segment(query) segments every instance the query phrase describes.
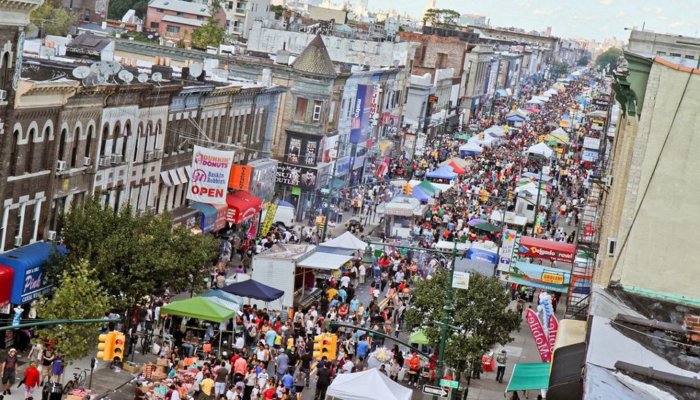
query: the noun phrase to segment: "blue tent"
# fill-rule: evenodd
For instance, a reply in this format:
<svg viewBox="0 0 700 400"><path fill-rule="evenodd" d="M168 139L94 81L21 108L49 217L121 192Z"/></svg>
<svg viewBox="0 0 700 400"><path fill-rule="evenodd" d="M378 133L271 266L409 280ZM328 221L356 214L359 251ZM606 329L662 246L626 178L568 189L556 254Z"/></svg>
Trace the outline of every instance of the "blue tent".
<svg viewBox="0 0 700 400"><path fill-rule="evenodd" d="M420 187L416 186L417 187L413 187L412 196L422 202L427 202L431 197L430 195L423 191Z"/></svg>
<svg viewBox="0 0 700 400"><path fill-rule="evenodd" d="M507 118L506 119L507 122L521 122L525 121L525 118L519 115L512 115Z"/></svg>
<svg viewBox="0 0 700 400"><path fill-rule="evenodd" d="M426 174L426 178L441 179L454 179L458 176L449 165L444 165L444 166L429 172Z"/></svg>
<svg viewBox="0 0 700 400"><path fill-rule="evenodd" d="M271 287L251 279L245 281L234 283L221 289L223 291L237 296L255 299L268 302L278 299L284 295L284 291Z"/></svg>
<svg viewBox="0 0 700 400"><path fill-rule="evenodd" d="M286 207L295 208L295 206L289 202L282 200L281 199L278 203L278 206Z"/></svg>

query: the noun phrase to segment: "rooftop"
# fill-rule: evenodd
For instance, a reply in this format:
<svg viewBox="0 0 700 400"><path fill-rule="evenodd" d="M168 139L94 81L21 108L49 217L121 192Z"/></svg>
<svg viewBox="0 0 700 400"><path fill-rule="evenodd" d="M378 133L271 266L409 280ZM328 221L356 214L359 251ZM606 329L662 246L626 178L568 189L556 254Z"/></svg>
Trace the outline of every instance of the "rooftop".
<svg viewBox="0 0 700 400"><path fill-rule="evenodd" d="M167 16L163 16L161 20L167 22L171 22L179 24L199 27L203 26L206 22L206 21L190 18L181 17L177 16L165 15Z"/></svg>
<svg viewBox="0 0 700 400"><path fill-rule="evenodd" d="M320 34L317 34L315 38L310 42L304 50L295 60L292 64L293 69L301 72L305 72L318 75L334 76L337 75L335 68Z"/></svg>
<svg viewBox="0 0 700 400"><path fill-rule="evenodd" d="M153 0L149 3L149 7L166 10L180 12L190 14L210 17L211 15L208 5L178 0Z"/></svg>

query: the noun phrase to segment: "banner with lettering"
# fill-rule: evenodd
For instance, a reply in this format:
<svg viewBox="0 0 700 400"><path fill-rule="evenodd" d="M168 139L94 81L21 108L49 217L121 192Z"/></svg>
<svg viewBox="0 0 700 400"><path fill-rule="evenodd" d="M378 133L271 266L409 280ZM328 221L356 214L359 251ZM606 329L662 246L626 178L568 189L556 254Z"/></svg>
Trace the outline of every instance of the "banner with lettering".
<svg viewBox="0 0 700 400"><path fill-rule="evenodd" d="M541 358L542 362L549 362L551 358L551 350L548 338L545 333L542 325L536 313L530 307L526 311L526 320L530 328L532 335Z"/></svg>
<svg viewBox="0 0 700 400"><path fill-rule="evenodd" d="M504 272L509 272L511 264L513 258L513 254L515 247L515 243L518 232L514 230L510 229L505 229L503 233L503 238L500 253L500 257L498 261L498 270Z"/></svg>
<svg viewBox="0 0 700 400"><path fill-rule="evenodd" d="M261 226L260 232L260 236L266 236L272 225L274 221L278 204L277 202L268 204L265 217Z"/></svg>
<svg viewBox="0 0 700 400"><path fill-rule="evenodd" d="M194 146L191 181L188 188L187 198L199 202L211 204L226 204L227 189L229 182L229 178L233 161L234 152L211 149L199 146Z"/></svg>
<svg viewBox="0 0 700 400"><path fill-rule="evenodd" d="M548 340L550 348L553 352L555 342L556 340L558 329L558 321L555 315L551 315L549 319L548 328Z"/></svg>

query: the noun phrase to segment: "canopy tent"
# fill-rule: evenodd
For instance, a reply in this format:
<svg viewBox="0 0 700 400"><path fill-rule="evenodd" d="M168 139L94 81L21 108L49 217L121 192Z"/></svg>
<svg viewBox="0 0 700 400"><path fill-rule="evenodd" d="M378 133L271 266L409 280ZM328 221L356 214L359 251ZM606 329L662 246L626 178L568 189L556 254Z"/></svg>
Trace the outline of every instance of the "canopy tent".
<svg viewBox="0 0 700 400"><path fill-rule="evenodd" d="M526 104L541 105L545 104L546 101L547 100L538 96L534 96L534 97L527 101Z"/></svg>
<svg viewBox="0 0 700 400"><path fill-rule="evenodd" d="M319 250L303 260L297 263L297 267L322 270L337 270L354 258L351 256L336 254L322 252Z"/></svg>
<svg viewBox="0 0 700 400"><path fill-rule="evenodd" d="M450 162L447 166L451 167L454 172L459 175L466 173L466 170L455 163L454 162Z"/></svg>
<svg viewBox="0 0 700 400"><path fill-rule="evenodd" d="M320 244L321 246L355 250L365 250L368 244L358 238L350 232L346 232L333 239L328 240Z"/></svg>
<svg viewBox="0 0 700 400"><path fill-rule="evenodd" d="M550 133L545 138L548 144L553 145L568 145L570 141L568 135L564 134L564 135L560 134Z"/></svg>
<svg viewBox="0 0 700 400"><path fill-rule="evenodd" d="M460 155L463 156L471 156L480 154L483 152L483 148L478 145L477 143L473 142L469 142L459 147Z"/></svg>
<svg viewBox="0 0 700 400"><path fill-rule="evenodd" d="M227 217L227 221L234 224L238 224L254 217L262 210L262 200L259 198L245 191L240 190L226 196L226 200L229 210Z"/></svg>
<svg viewBox="0 0 700 400"><path fill-rule="evenodd" d="M558 90L555 88L551 88L544 92L544 95L556 95L558 94Z"/></svg>
<svg viewBox="0 0 700 400"><path fill-rule="evenodd" d="M244 304L243 300L239 297L223 291L216 289L212 289L198 296L199 297L203 297L225 308L234 310L239 311L242 304Z"/></svg>
<svg viewBox="0 0 700 400"><path fill-rule="evenodd" d="M411 400L413 391L395 382L376 368L372 368L367 370L359 372L342 374L338 374L331 384L328 388L326 393L328 399L349 400L373 400L377 399L388 400Z"/></svg>
<svg viewBox="0 0 700 400"><path fill-rule="evenodd" d="M587 115L587 117L595 119L596 118L606 118L608 113L602 110L595 110L597 111L589 112Z"/></svg>
<svg viewBox="0 0 700 400"><path fill-rule="evenodd" d="M189 299L175 301L162 307L161 310L161 315L172 315L199 319L207 321L220 323L230 319L235 315L236 311L232 309L228 309L205 297L194 297Z"/></svg>
<svg viewBox="0 0 700 400"><path fill-rule="evenodd" d="M278 299L284 295L284 291L271 287L251 279L242 282L234 283L223 288L220 290L233 294L237 296L269 302Z"/></svg>
<svg viewBox="0 0 700 400"><path fill-rule="evenodd" d="M509 122L523 122L527 119L525 117L515 114L506 118L506 121Z"/></svg>
<svg viewBox="0 0 700 400"><path fill-rule="evenodd" d="M426 345L429 343L428 339L423 330L419 330L411 333L409 337L409 343L415 344Z"/></svg>
<svg viewBox="0 0 700 400"><path fill-rule="evenodd" d="M476 144L476 145L484 147L492 147L498 140L499 139L492 136L486 135L476 135L469 140L468 143Z"/></svg>
<svg viewBox="0 0 700 400"><path fill-rule="evenodd" d="M513 366L512 374L507 387L506 392L521 391L547 389L549 386L549 381L550 363L520 363Z"/></svg>
<svg viewBox="0 0 700 400"><path fill-rule="evenodd" d="M446 165L447 166L442 166L425 174L426 178L437 179L445 179L449 180L456 179L457 175L450 166Z"/></svg>
<svg viewBox="0 0 700 400"><path fill-rule="evenodd" d="M439 164L440 166L447 165L453 163L457 165L462 168L467 168L470 164L469 162L461 158L457 157L453 157L451 158L446 160Z"/></svg>
<svg viewBox="0 0 700 400"><path fill-rule="evenodd" d="M410 197L417 199L422 202L425 202L429 201L432 196L419 187L414 187L413 189L412 187L412 192Z"/></svg>
<svg viewBox="0 0 700 400"><path fill-rule="evenodd" d="M487 222L483 222L474 226L474 228L485 231L490 232L498 232L502 229L501 228L493 224Z"/></svg>
<svg viewBox="0 0 700 400"><path fill-rule="evenodd" d="M499 125L493 125L484 131L483 133L487 135L493 136L499 138L505 136L505 130L503 126Z"/></svg>
<svg viewBox="0 0 700 400"><path fill-rule="evenodd" d="M537 155L544 157L548 159L553 157L554 153L554 151L545 144L543 143L539 143L537 144L532 146L527 149L526 153L530 154Z"/></svg>
<svg viewBox="0 0 700 400"><path fill-rule="evenodd" d="M440 190L430 182L426 180L424 180L419 184L415 186L414 185L414 190L417 187L424 191L426 193L431 195L431 196L439 192Z"/></svg>
<svg viewBox="0 0 700 400"><path fill-rule="evenodd" d="M467 225L472 227L482 223L487 222L485 219L479 218L475 218L469 221L468 221Z"/></svg>
<svg viewBox="0 0 700 400"><path fill-rule="evenodd" d="M568 139L569 135L567 131L560 127L556 127L558 128L553 131L549 133L552 135L553 135L565 137Z"/></svg>

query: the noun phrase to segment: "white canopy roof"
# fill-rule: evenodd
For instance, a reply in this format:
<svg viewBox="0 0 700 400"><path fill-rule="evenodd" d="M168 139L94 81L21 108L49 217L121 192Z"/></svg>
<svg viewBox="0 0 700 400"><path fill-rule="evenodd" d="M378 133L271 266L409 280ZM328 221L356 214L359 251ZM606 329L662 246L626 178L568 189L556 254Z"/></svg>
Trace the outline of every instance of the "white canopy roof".
<svg viewBox="0 0 700 400"><path fill-rule="evenodd" d="M481 146L492 147L495 142L499 139L493 137L493 136L486 135L485 134L483 139L479 139L478 135L469 139L468 143L474 143Z"/></svg>
<svg viewBox="0 0 700 400"><path fill-rule="evenodd" d="M484 131L485 134L488 135L499 137L505 136L505 134L504 127L500 125L493 125Z"/></svg>
<svg viewBox="0 0 700 400"><path fill-rule="evenodd" d="M467 151L471 152L482 153L483 152L483 148L478 145L477 143L473 142L468 142L468 143L461 145L459 148L460 151Z"/></svg>
<svg viewBox="0 0 700 400"><path fill-rule="evenodd" d="M558 90L554 88L551 88L545 92L545 94L554 95L558 94Z"/></svg>
<svg viewBox="0 0 700 400"><path fill-rule="evenodd" d="M356 236L349 232L346 232L336 238L328 240L322 243L321 242L321 246L355 250L363 250L367 247L367 243L364 242L356 237Z"/></svg>
<svg viewBox="0 0 700 400"><path fill-rule="evenodd" d="M436 249L449 251L454 249L455 247L455 242L449 241L441 240L436 244ZM469 249L471 244L468 242L464 243L460 242L457 242L457 246L456 247L457 251L462 251L467 250Z"/></svg>
<svg viewBox="0 0 700 400"><path fill-rule="evenodd" d="M343 265L354 258L346 255L335 254L331 253L316 252L302 261L297 263L297 266L307 268L325 270L338 270Z"/></svg>
<svg viewBox="0 0 700 400"><path fill-rule="evenodd" d="M495 222L499 222L503 221L506 223L512 224L520 226L524 226L527 222L527 218L523 216L519 216L512 212L506 212L504 217L500 210L494 210L490 216L490 219Z"/></svg>
<svg viewBox="0 0 700 400"><path fill-rule="evenodd" d="M558 128L551 132L550 134L557 136L558 135L569 137L569 134L563 128L559 127Z"/></svg>
<svg viewBox="0 0 700 400"><path fill-rule="evenodd" d="M387 400L410 400L412 396L413 391L395 382L375 368L355 373L338 374L327 390L327 396L335 399L350 400L374 400L378 399Z"/></svg>
<svg viewBox="0 0 700 400"><path fill-rule="evenodd" d="M532 146L527 149L527 153L530 154L538 155L542 156L546 158L550 158L554 155L554 151L547 146L547 145L543 143L539 143L537 144Z"/></svg>

